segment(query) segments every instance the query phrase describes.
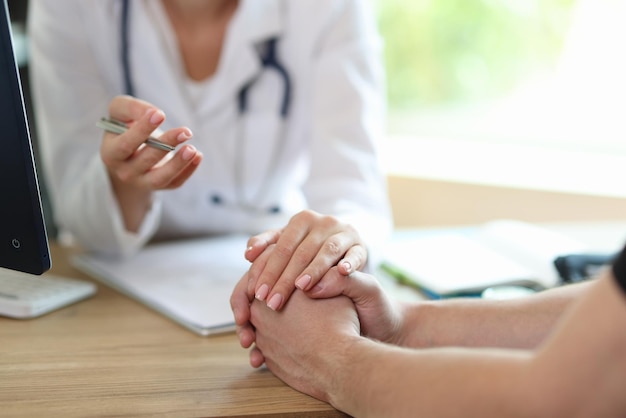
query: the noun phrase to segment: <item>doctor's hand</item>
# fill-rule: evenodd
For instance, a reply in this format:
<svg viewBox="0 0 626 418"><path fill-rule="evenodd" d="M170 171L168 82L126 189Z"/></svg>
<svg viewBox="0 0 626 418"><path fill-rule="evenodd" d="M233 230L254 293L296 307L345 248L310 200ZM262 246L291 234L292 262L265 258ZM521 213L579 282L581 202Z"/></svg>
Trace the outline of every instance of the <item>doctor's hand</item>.
<svg viewBox="0 0 626 418"><path fill-rule="evenodd" d="M107 168L114 193L120 206L126 229L133 232L137 231L150 207L152 191L179 188L194 172L202 160L202 154L190 145L183 146L173 154L144 145L144 141L166 120L164 113L149 103L129 96L117 96L110 102L109 111L111 118L126 123L129 127L128 131L120 135L105 132L100 149L101 158ZM175 146L188 140L193 136L187 127L178 127L165 132L157 138L167 144Z"/></svg>
<svg viewBox="0 0 626 418"><path fill-rule="evenodd" d="M252 264L247 272L236 285L230 299L240 343L244 348L250 347L255 341L256 337L254 328L250 322L250 305L256 299L266 303L272 310L280 310L297 287L306 291L313 289L319 281L334 266L336 273L345 276L365 266L367 259L367 250L354 228L330 216L324 216L310 210L306 210L295 215L284 229L276 231L269 231L250 238L245 256Z"/></svg>
<svg viewBox="0 0 626 418"><path fill-rule="evenodd" d="M250 238L245 256L252 264L248 276L248 295L254 295L259 301L265 301L272 310L280 310L296 288L306 291L311 290L330 268L337 266L340 274L347 275L365 267L367 259L367 251L364 243L354 228L332 216L325 216L310 210L306 210L293 216L286 227L281 230L269 231ZM259 255L270 250L270 255L260 259Z"/></svg>

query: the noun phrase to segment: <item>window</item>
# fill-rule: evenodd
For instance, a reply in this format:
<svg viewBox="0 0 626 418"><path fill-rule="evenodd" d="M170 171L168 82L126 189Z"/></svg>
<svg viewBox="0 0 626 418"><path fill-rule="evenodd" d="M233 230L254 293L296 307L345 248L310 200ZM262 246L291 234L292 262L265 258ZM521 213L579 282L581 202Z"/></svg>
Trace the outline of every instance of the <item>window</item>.
<svg viewBox="0 0 626 418"><path fill-rule="evenodd" d="M387 158L394 160L393 173L443 179L626 197L626 188L620 180L626 177L626 124L622 115L626 110L626 8L624 0L376 0L380 29L385 41L389 105Z"/></svg>

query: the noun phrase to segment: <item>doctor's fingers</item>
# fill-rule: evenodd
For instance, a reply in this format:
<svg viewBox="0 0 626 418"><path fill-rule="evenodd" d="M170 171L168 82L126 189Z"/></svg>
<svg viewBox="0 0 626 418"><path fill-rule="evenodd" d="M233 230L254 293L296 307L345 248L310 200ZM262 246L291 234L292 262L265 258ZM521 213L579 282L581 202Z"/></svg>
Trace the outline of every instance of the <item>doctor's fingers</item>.
<svg viewBox="0 0 626 418"><path fill-rule="evenodd" d="M346 253L342 260L337 263L338 268L341 274L345 275L349 275L355 271L363 269L367 263L368 253L367 249L363 244L359 243L352 246Z"/></svg>
<svg viewBox="0 0 626 418"><path fill-rule="evenodd" d="M140 185L151 190L157 190L174 189L180 187L195 171L203 159L203 155L191 145L185 145L169 159L164 159L163 161L143 175L139 177Z"/></svg>
<svg viewBox="0 0 626 418"><path fill-rule="evenodd" d="M268 293L268 307L279 311L293 291L298 288L306 291L315 286L328 271L339 263L343 264L348 263L350 267L343 266L341 272L349 274L353 271L361 268L365 264L366 254L365 248L355 240L355 236L349 233L341 232L326 238L319 249L315 250L319 245L317 239L309 236L295 252L301 251L302 255L294 255L282 274ZM307 264L303 264L307 259L311 260ZM264 278L260 278L259 283L263 282Z"/></svg>
<svg viewBox="0 0 626 418"><path fill-rule="evenodd" d="M354 246L360 243L360 237L354 228L332 216L321 215L315 212L308 210L295 215L284 229L271 255L257 281L255 294L259 300L267 300L268 306L273 309L279 310L290 296L296 285L300 288L305 290L310 288ZM354 268L359 268L360 264L355 264Z"/></svg>
<svg viewBox="0 0 626 418"><path fill-rule="evenodd" d="M127 95L117 95L109 102L109 115L114 119L126 123L132 123L138 120L150 110L154 111L159 109L156 106L146 101Z"/></svg>
<svg viewBox="0 0 626 418"><path fill-rule="evenodd" d="M129 162L136 175L146 172L162 160L169 152L155 147L144 145L145 138L137 140L133 132L129 131L121 135L106 133L101 146L101 157L106 166L113 170L117 167ZM159 137L159 141L170 146L175 147L179 144L188 140L192 137L192 133L187 127L179 127L167 131Z"/></svg>
<svg viewBox="0 0 626 418"><path fill-rule="evenodd" d="M256 298L260 300L264 297L261 292L257 292L257 285L258 279L266 268L267 262L276 246L275 244L269 244L258 257L257 256L250 266L247 276L247 295L252 299Z"/></svg>
<svg viewBox="0 0 626 418"><path fill-rule="evenodd" d="M316 228L319 233L319 225L323 225L322 229L328 230L331 228L335 230L337 221L333 218L329 216L324 216L310 210L305 210L298 213L291 218L286 226L281 230L268 231L250 239L247 253L264 253L270 246L274 245L273 254L267 269L265 267L261 270L255 269L251 273L251 280L256 283L262 274L265 279L263 283L274 283L282 273L298 249L306 238L310 237L311 231ZM302 261L304 266L314 257L301 249L300 248L299 256L304 253L305 260ZM255 288L255 293L258 293L260 285ZM317 246L313 250L315 253L320 248ZM249 258L253 254L246 254ZM259 250L264 247L263 251ZM259 275L255 275L258 271Z"/></svg>
<svg viewBox="0 0 626 418"><path fill-rule="evenodd" d="M277 242L281 234L281 230L276 229L272 230L269 230L256 235L249 238L247 243L247 247L245 253L245 257L249 262L254 262L259 255L263 253L268 246Z"/></svg>
<svg viewBox="0 0 626 418"><path fill-rule="evenodd" d="M293 257L302 257L303 259L297 263L305 267L313 258L310 250L304 250L301 246L309 234L312 226L320 215L312 211L303 211L293 216L286 227L276 235L270 235L269 239L277 242L268 245L262 253L254 261L250 269L250 289L260 301L265 301L274 285L278 281ZM279 308L293 290L293 283L296 277L293 277L290 284L292 288L287 294L281 294L278 299L274 300L273 305ZM285 287L289 286L288 282ZM317 248L313 251L317 252Z"/></svg>
<svg viewBox="0 0 626 418"><path fill-rule="evenodd" d="M295 283L296 287L302 290L307 291L315 287L329 271L329 267L334 269L336 265L337 273L347 276L365 267L367 260L367 250L363 244L354 241L348 236L342 236L344 244L340 248L348 248L343 257L337 260L334 254L325 252L324 249L318 252L314 259L305 269Z"/></svg>
<svg viewBox="0 0 626 418"><path fill-rule="evenodd" d="M105 134L101 150L104 160L106 157L105 164L108 160L115 161L124 161L133 156L137 150L152 134L162 123L166 119L164 114L161 110L150 109L139 119L128 125L128 130L116 137L113 135ZM182 128L180 134L183 141L191 137L191 132L186 128ZM179 142L177 140L174 145Z"/></svg>
<svg viewBox="0 0 626 418"><path fill-rule="evenodd" d="M348 274L364 266L367 257L367 253L359 234L353 226L341 221L334 216L322 215L312 211L303 211L292 218L292 219L284 230L278 243L293 248L297 245L294 255L287 260L289 265L285 268L285 274L292 274L303 275L307 272L315 282L333 266L341 260L343 273ZM308 289L316 283L307 284L303 282L307 280L303 278L298 287L304 290ZM302 271L306 267L308 271ZM302 233L306 234L302 238Z"/></svg>

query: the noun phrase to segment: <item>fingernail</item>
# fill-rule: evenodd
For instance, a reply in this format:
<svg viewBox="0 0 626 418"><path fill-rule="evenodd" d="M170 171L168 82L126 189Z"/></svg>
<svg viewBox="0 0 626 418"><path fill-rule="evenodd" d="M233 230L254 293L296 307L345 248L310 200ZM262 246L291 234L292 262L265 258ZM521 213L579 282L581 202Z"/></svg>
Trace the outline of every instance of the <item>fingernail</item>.
<svg viewBox="0 0 626 418"><path fill-rule="evenodd" d="M187 130L184 130L178 135L177 140L179 142L183 142L191 138L192 137L192 133L191 131L186 129Z"/></svg>
<svg viewBox="0 0 626 418"><path fill-rule="evenodd" d="M279 294L274 294L268 303L267 306L271 309L275 311L277 310L280 305L282 301L282 296Z"/></svg>
<svg viewBox="0 0 626 418"><path fill-rule="evenodd" d="M186 146L183 150L182 154L182 158L184 161L188 161L192 159L196 154L196 149L192 146Z"/></svg>
<svg viewBox="0 0 626 418"><path fill-rule="evenodd" d="M310 275L306 274L296 280L295 284L298 289L304 290L310 283L312 279Z"/></svg>
<svg viewBox="0 0 626 418"><path fill-rule="evenodd" d="M203 155L201 151L196 150L195 158L193 159L192 164L197 165L199 165L202 160Z"/></svg>
<svg viewBox="0 0 626 418"><path fill-rule="evenodd" d="M150 118L150 123L154 125L158 125L158 124L162 123L165 118L165 116L163 112L159 110L151 110L147 112L152 112L152 114Z"/></svg>
<svg viewBox="0 0 626 418"><path fill-rule="evenodd" d="M269 292L269 288L267 284L263 284L257 291L255 295L255 298L260 301L264 301L266 297L267 297Z"/></svg>
<svg viewBox="0 0 626 418"><path fill-rule="evenodd" d="M352 269L351 263L344 261L342 264L346 272L348 272L348 273L352 271L351 269Z"/></svg>

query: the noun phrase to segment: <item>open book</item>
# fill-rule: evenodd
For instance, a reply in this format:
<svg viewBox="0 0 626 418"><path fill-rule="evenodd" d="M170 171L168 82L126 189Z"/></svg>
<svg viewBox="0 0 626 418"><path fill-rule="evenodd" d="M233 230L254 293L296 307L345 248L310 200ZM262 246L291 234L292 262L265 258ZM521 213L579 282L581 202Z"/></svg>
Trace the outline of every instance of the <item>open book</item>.
<svg viewBox="0 0 626 418"><path fill-rule="evenodd" d="M141 302L172 319L187 328L203 336L235 330L234 320L230 305L230 296L235 285L249 267L249 262L243 257L248 237L241 235L230 236L207 238L161 243L148 246L129 259L110 258L91 254L82 254L73 258L72 263L77 267L107 285Z"/></svg>
<svg viewBox="0 0 626 418"><path fill-rule="evenodd" d="M560 255L586 252L587 248L578 241L535 225L517 221L496 220L475 228L440 229L436 230L410 231L398 233L386 250L383 265L384 269L423 290L425 294L433 298L478 293L489 287L500 285L520 285L540 289L552 287L559 282L558 272L553 264L554 259Z"/></svg>

